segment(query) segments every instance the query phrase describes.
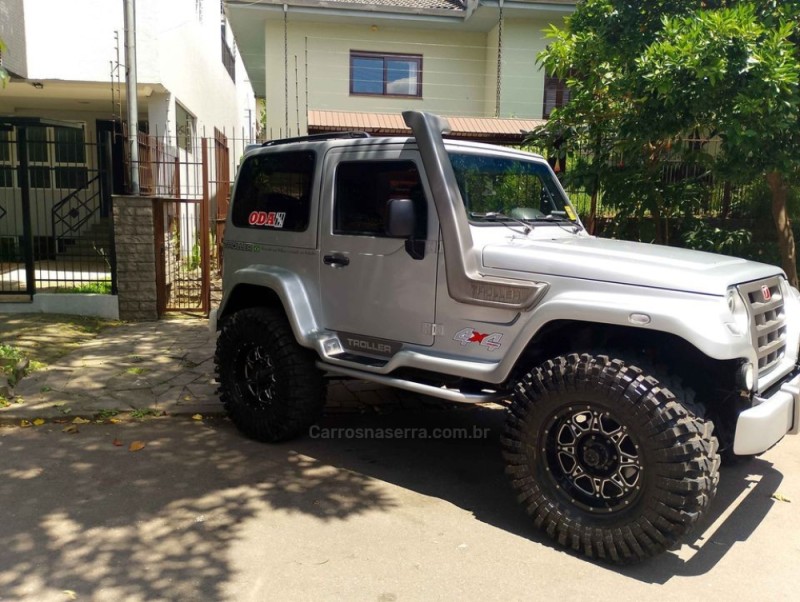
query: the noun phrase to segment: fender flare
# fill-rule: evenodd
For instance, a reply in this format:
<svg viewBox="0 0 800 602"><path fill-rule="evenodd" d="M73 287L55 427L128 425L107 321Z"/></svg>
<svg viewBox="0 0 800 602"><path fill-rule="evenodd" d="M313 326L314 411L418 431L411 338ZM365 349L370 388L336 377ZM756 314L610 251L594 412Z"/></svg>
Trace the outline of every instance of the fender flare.
<svg viewBox="0 0 800 602"><path fill-rule="evenodd" d="M236 288L241 285L251 285L270 290L277 295L289 321L294 335L299 344L305 347L315 348L315 339L313 335L320 330L315 314L310 296L300 277L295 273L281 267L261 264L255 264L239 270L230 275L231 287L231 293L226 295L224 303L219 310L220 317L226 315L226 306Z"/></svg>

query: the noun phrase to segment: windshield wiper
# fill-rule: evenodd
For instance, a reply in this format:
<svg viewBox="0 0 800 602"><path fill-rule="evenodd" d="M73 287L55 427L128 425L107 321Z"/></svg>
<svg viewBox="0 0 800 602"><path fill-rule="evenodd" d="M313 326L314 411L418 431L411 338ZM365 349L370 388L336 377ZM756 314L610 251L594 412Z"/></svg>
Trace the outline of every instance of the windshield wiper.
<svg viewBox="0 0 800 602"><path fill-rule="evenodd" d="M469 215L472 218L477 218L484 219L488 221L502 222L511 221L520 224L524 229L524 234L526 235L530 233L532 229L529 223L522 219L506 215L501 212L488 212L484 213L474 212L470 212Z"/></svg>
<svg viewBox="0 0 800 602"><path fill-rule="evenodd" d="M531 218L532 221L559 221L557 222L565 221L575 223L574 220L570 219L567 215L566 211L553 210L549 214L540 216L539 217Z"/></svg>

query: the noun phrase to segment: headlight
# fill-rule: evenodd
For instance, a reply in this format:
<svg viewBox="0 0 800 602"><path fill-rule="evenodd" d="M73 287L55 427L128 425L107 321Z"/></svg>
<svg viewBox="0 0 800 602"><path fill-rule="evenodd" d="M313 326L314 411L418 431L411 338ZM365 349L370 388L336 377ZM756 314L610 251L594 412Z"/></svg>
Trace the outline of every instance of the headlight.
<svg viewBox="0 0 800 602"><path fill-rule="evenodd" d="M730 332L737 336L741 336L747 333L749 325L749 318L745 304L738 291L735 287L730 287L727 292L726 297L727 306L731 316L731 321L726 321L726 325Z"/></svg>
<svg viewBox="0 0 800 602"><path fill-rule="evenodd" d="M755 370L753 365L750 361L746 361L741 364L738 376L739 378L739 383L746 391L753 391L755 384Z"/></svg>
<svg viewBox="0 0 800 602"><path fill-rule="evenodd" d="M800 291L796 288L790 285L787 279L781 279L781 288L784 298L792 298L796 300L800 301Z"/></svg>

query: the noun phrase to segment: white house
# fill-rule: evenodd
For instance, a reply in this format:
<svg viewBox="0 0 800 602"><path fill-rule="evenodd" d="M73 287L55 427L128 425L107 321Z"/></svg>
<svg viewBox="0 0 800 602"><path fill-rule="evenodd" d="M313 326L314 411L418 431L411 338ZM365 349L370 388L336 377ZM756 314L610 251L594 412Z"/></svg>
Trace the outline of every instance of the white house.
<svg viewBox="0 0 800 602"><path fill-rule="evenodd" d="M12 78L0 94L0 295L30 292L34 261L58 260L67 248L80 249L80 238L98 238L91 229L99 223L107 232L110 194L124 192L126 99L123 0L0 0L0 37L7 46L0 59ZM135 0L138 117L141 149L154 155L176 157L191 169L199 162L198 149L190 143L196 134L215 140L255 135L255 98L220 0ZM159 193L162 175L147 166L140 167L144 193ZM26 161L28 190L24 193L19 168ZM28 269L27 283L18 275ZM28 144L19 144L21 134Z"/></svg>

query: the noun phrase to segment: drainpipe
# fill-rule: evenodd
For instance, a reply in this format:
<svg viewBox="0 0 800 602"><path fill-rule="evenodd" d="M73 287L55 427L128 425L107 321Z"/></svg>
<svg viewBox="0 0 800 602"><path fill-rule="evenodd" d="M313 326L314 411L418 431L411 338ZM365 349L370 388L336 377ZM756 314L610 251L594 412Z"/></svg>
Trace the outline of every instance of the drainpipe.
<svg viewBox="0 0 800 602"><path fill-rule="evenodd" d="M137 90L135 22L135 0L123 0L124 6L125 52L125 69L128 132L130 183L130 195L136 195L140 194L139 177L138 134L138 107Z"/></svg>
<svg viewBox="0 0 800 602"><path fill-rule="evenodd" d="M501 98L502 61L503 39L502 40L503 30L503 8L504 0L499 0L498 38L497 65L496 98L495 115L496 119L500 117Z"/></svg>
<svg viewBox="0 0 800 602"><path fill-rule="evenodd" d="M283 137L290 137L288 132L289 124L288 89L288 4L283 4L284 20L284 71L285 97L284 101L285 107L285 121L284 125L285 131Z"/></svg>

